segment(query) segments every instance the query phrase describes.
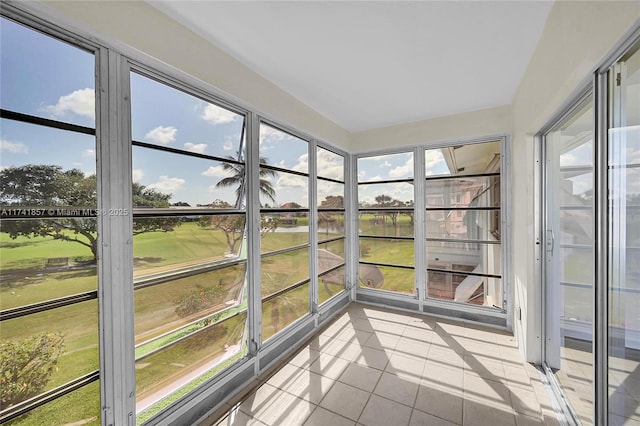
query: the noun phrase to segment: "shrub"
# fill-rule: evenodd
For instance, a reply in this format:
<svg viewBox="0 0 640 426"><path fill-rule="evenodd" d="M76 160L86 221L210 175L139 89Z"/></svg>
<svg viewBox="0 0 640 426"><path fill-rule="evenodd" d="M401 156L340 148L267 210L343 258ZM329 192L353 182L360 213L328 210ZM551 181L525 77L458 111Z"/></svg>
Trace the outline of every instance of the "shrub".
<svg viewBox="0 0 640 426"><path fill-rule="evenodd" d="M41 333L20 341L8 341L0 345L0 391L1 405L3 410L15 404L37 395L42 392L54 371L58 358L64 349L64 336L59 333Z"/></svg>

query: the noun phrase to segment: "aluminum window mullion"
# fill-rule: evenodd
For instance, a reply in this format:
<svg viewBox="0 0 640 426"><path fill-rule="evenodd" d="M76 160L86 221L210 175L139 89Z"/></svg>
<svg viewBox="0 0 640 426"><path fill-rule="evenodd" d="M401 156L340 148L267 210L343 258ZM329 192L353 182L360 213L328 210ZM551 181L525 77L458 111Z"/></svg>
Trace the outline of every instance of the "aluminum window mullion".
<svg viewBox="0 0 640 426"><path fill-rule="evenodd" d="M308 225L310 247L309 248L309 277L310 281L309 296L309 303L310 313L313 315L318 312L319 298L318 283L319 285L318 272L318 225L317 220L318 216L317 183L317 146L315 140L311 140L308 144L308 159L309 183L308 187L309 195L309 212L308 216L309 226Z"/></svg>
<svg viewBox="0 0 640 426"><path fill-rule="evenodd" d="M248 283L248 349L251 356L257 356L262 344L261 264L260 239L252 237L260 235L260 204L259 149L260 121L256 113L249 113L247 117L247 136L245 177L248 183L246 193L246 204L247 216L246 220L247 238L247 272L246 279ZM258 373L259 363L255 363L255 372Z"/></svg>
<svg viewBox="0 0 640 426"><path fill-rule="evenodd" d="M346 248L345 246L346 272L347 290L350 291L350 300L355 302L358 289L358 282L359 278L358 273L359 251L358 245L359 241L358 236L359 221L357 195L357 157L351 153L345 159L345 164L346 168L345 173L345 212L347 220L345 220L345 226Z"/></svg>
<svg viewBox="0 0 640 426"><path fill-rule="evenodd" d="M102 410L101 419L103 425L119 424L127 425L135 423L136 393L134 365L135 361L133 287L133 244L132 240L133 224L132 214L124 216L98 215L98 264L100 339L101 403ZM98 209L122 209L132 212L132 159L131 138L129 68L127 60L118 53L101 48L98 58L97 114L96 127L97 142Z"/></svg>

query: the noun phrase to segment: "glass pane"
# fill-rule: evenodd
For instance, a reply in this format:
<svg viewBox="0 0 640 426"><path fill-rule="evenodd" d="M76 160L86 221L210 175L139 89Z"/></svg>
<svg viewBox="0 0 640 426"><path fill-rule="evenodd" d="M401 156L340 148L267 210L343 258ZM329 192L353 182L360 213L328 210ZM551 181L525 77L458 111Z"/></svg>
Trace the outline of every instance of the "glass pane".
<svg viewBox="0 0 640 426"><path fill-rule="evenodd" d="M244 166L219 162L184 155L180 155L139 147L133 147L133 175L134 207L166 207L170 206L228 208L235 206L242 187L244 183Z"/></svg>
<svg viewBox="0 0 640 426"><path fill-rule="evenodd" d="M246 264L240 264L208 272L195 273L184 278L176 279L147 287L137 288L134 293L135 324L136 344L148 342L148 348L140 347L135 351L139 354L157 346L158 342L149 341L161 335L166 339L175 340L176 336L180 336L198 326L192 324L195 320L216 321L223 311L226 316L232 311L237 311L242 303L242 290L245 284Z"/></svg>
<svg viewBox="0 0 640 426"><path fill-rule="evenodd" d="M262 339L265 341L287 326L305 315L309 312L309 285L308 283L284 293L268 301L262 303Z"/></svg>
<svg viewBox="0 0 640 426"><path fill-rule="evenodd" d="M490 177L472 177L431 180L427 180L426 185L426 208L446 208L450 207L463 208L486 207L500 207L500 176L492 176Z"/></svg>
<svg viewBox="0 0 640 426"><path fill-rule="evenodd" d="M412 269L390 267L364 264L359 264L359 276L360 286L368 288L408 294L415 294L414 275L414 270Z"/></svg>
<svg viewBox="0 0 640 426"><path fill-rule="evenodd" d="M358 174L358 182L369 182L383 180L390 180L409 179L413 177L413 152L392 154L358 158L357 162Z"/></svg>
<svg viewBox="0 0 640 426"><path fill-rule="evenodd" d="M319 202L318 207L320 209L344 209L344 184L340 184L319 179L317 182L317 198Z"/></svg>
<svg viewBox="0 0 640 426"><path fill-rule="evenodd" d="M0 158L0 205L7 206L13 205L32 206L66 206L96 208L96 174L95 137L76 133L2 119L0 123L0 136L2 140L2 154Z"/></svg>
<svg viewBox="0 0 640 426"><path fill-rule="evenodd" d="M270 165L289 170L308 173L308 143L303 140L261 122L260 127L260 159L261 163Z"/></svg>
<svg viewBox="0 0 640 426"><path fill-rule="evenodd" d="M318 244L318 271L319 275L318 284L319 304L323 303L344 290L346 282L345 276L346 270L344 266L339 266L345 264L345 239L341 240Z"/></svg>
<svg viewBox="0 0 640 426"><path fill-rule="evenodd" d="M95 59L93 54L25 27L2 17L0 25L0 50L2 54L0 73L0 103L2 108L28 114L89 127L95 127ZM55 154L51 150L47 154ZM66 151L58 150L60 154Z"/></svg>
<svg viewBox="0 0 640 426"><path fill-rule="evenodd" d="M242 245L242 240L244 229L244 214L233 215L137 218L133 221L134 275L138 280L161 273L174 272L179 269L183 270L231 259L239 258Z"/></svg>
<svg viewBox="0 0 640 426"><path fill-rule="evenodd" d="M309 204L308 197L309 193L308 184L309 180L308 177L261 168L260 173L261 177L260 190L263 207L285 208L292 209L308 208Z"/></svg>
<svg viewBox="0 0 640 426"><path fill-rule="evenodd" d="M426 230L427 234L427 238L493 241L499 240L499 236L496 232L495 226L500 223L498 210L493 211L477 210L447 210L443 211L427 211L426 219L427 225Z"/></svg>
<svg viewBox="0 0 640 426"><path fill-rule="evenodd" d="M4 321L0 330L0 352L5 359L8 371L15 369L19 372L11 383L6 385L12 392L3 393L2 409L14 404L21 402L99 369L98 344L98 304L96 299ZM34 360L25 367L24 359L19 358L20 354Z"/></svg>
<svg viewBox="0 0 640 426"><path fill-rule="evenodd" d="M386 211L359 213L359 235L386 236L413 236L414 226L414 216L412 212L406 211L396 211L384 210Z"/></svg>
<svg viewBox="0 0 640 426"><path fill-rule="evenodd" d="M320 305L332 298L345 291L346 280L345 276L346 272L346 267L341 267L318 276L318 296Z"/></svg>
<svg viewBox="0 0 640 426"><path fill-rule="evenodd" d="M2 282L0 289L0 306L2 310L45 301L97 289L96 262L96 220L92 218L61 218L57 219L8 220L4 219L0 221L0 267Z"/></svg>
<svg viewBox="0 0 640 426"><path fill-rule="evenodd" d="M500 167L501 141L497 141L475 144L470 144L434 149L425 150L425 164L426 176L432 176L447 175L456 176L498 172Z"/></svg>
<svg viewBox="0 0 640 426"><path fill-rule="evenodd" d="M338 240L326 243L322 243L318 245L319 254L318 267L319 274L322 274L332 268L345 263L345 239Z"/></svg>
<svg viewBox="0 0 640 426"><path fill-rule="evenodd" d="M403 266L414 266L414 240L408 240L380 239L360 238L359 242L360 252L360 260L376 263L382 263Z"/></svg>
<svg viewBox="0 0 640 426"><path fill-rule="evenodd" d="M231 158L237 160L244 129L244 117L226 109L193 96L156 81L131 72L131 94L132 136L134 140L196 153ZM156 170L162 171L159 165Z"/></svg>
<svg viewBox="0 0 640 426"><path fill-rule="evenodd" d="M318 240L321 241L344 236L345 228L344 213L339 213L322 211L318 211Z"/></svg>
<svg viewBox="0 0 640 426"><path fill-rule="evenodd" d="M13 420L6 423L7 426L16 426L49 425L54 421L58 424L70 425L74 424L79 425L101 425L100 392L100 381L95 381L79 389L58 398L44 405L34 409L23 415Z"/></svg>
<svg viewBox="0 0 640 426"><path fill-rule="evenodd" d="M266 253L309 243L309 237L308 214L305 212L292 212L290 213L273 213L261 215L261 252Z"/></svg>
<svg viewBox="0 0 640 426"><path fill-rule="evenodd" d="M568 118L545 136L547 156L546 161L547 184L546 195L548 231L546 237L546 302L547 321L546 362L554 371L557 379L567 398L583 424L592 424L592 398L593 360L591 351L592 335L593 290L590 284L593 280L593 253L592 249L593 219L592 209L593 201L593 115L592 102L590 98Z"/></svg>
<svg viewBox="0 0 640 426"><path fill-rule="evenodd" d="M469 243L443 242L437 241L427 241L427 264L429 268L442 269L453 271L461 271L497 275L501 275L501 245L497 244Z"/></svg>
<svg viewBox="0 0 640 426"><path fill-rule="evenodd" d="M262 296L266 297L296 283L309 279L309 249L306 248L272 256L263 257L261 265L262 285Z"/></svg>
<svg viewBox="0 0 640 426"><path fill-rule="evenodd" d="M344 157L321 147L317 147L317 176L342 181L344 181Z"/></svg>
<svg viewBox="0 0 640 426"><path fill-rule="evenodd" d="M640 233L640 44L636 44L621 60L610 73L615 73L610 90L612 94L609 133L609 240L610 244L608 256L609 282L608 354L609 358L609 424L629 424L640 423Z"/></svg>
<svg viewBox="0 0 640 426"><path fill-rule="evenodd" d="M383 207L412 207L414 199L414 184L406 182L399 183L362 184L358 186L358 202L360 208Z"/></svg>
<svg viewBox="0 0 640 426"><path fill-rule="evenodd" d="M427 271L427 289L428 297L431 298L492 307L502 308L502 284L500 279L483 277L461 273L451 273Z"/></svg>
<svg viewBox="0 0 640 426"><path fill-rule="evenodd" d="M202 327L184 337L178 335L171 343L144 357L136 357L136 408L139 413L161 401L167 405L203 383L207 379L213 376L243 356L247 351L245 342L246 314L244 312L220 322L203 322Z"/></svg>

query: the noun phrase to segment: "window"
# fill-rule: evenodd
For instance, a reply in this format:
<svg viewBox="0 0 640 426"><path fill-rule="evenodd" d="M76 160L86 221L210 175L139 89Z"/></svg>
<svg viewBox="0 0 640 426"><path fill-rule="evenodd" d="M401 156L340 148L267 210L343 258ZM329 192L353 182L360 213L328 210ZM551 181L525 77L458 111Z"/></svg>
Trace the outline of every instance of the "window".
<svg viewBox="0 0 640 426"><path fill-rule="evenodd" d="M359 270L360 286L364 287L408 294L415 294L414 273L414 217L413 152L363 157L358 159Z"/></svg>
<svg viewBox="0 0 640 426"><path fill-rule="evenodd" d="M0 423L13 419L12 424L48 424L54 417L58 423L100 423L97 254L98 250L95 115L95 53L29 29L8 19L1 18L0 33L2 60L0 101L2 112L0 127L0 298L0 401Z"/></svg>
<svg viewBox="0 0 640 426"><path fill-rule="evenodd" d="M246 307L245 178L244 148L245 116L137 73L131 73L131 96L133 148L133 233L136 357L136 379L138 422L143 421L167 405L246 354Z"/></svg>
<svg viewBox="0 0 640 426"><path fill-rule="evenodd" d="M460 145L425 151L425 160L427 283L427 297L432 298L499 308L503 308L503 294L501 280L502 263L501 259L500 174L501 141Z"/></svg>
<svg viewBox="0 0 640 426"><path fill-rule="evenodd" d="M345 215L344 192L345 188L344 177L344 157L329 150L318 146L316 150L318 217L318 303L322 304L334 296L344 291L346 283L345 276Z"/></svg>
<svg viewBox="0 0 640 426"><path fill-rule="evenodd" d="M265 341L301 317L309 313L310 287L309 260L309 147L306 141L262 121L260 125L260 174L261 226L261 282L262 304L262 340Z"/></svg>

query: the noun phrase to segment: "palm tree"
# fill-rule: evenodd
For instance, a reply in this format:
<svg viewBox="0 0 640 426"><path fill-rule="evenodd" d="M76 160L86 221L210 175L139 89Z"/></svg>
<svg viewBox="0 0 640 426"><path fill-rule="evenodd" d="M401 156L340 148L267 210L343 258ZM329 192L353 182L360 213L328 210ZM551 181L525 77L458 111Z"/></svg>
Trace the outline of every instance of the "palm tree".
<svg viewBox="0 0 640 426"><path fill-rule="evenodd" d="M246 192L244 165L235 163L222 163L222 169L231 175L224 178L216 184L216 188L236 187L236 207L240 209L242 200ZM260 195L274 202L276 193L269 178L277 176L276 171L262 167L259 170L260 184L259 182ZM260 166L268 164L267 159L263 157L259 157ZM231 160L236 160L231 156L226 157Z"/></svg>

